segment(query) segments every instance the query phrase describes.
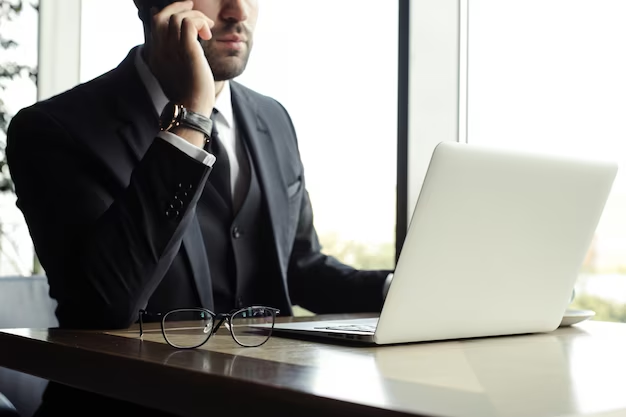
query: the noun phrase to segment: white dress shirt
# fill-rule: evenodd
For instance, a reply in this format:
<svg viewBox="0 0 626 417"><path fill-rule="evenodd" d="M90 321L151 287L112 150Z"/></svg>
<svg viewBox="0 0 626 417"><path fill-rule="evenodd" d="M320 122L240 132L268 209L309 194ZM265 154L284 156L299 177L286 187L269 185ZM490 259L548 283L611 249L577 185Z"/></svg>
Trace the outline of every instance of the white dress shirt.
<svg viewBox="0 0 626 417"><path fill-rule="evenodd" d="M237 126L232 106L230 83L226 80L222 89L216 99L215 108L218 112L214 118L214 122L221 142L226 150L230 165L231 194L233 198L233 205L236 211L240 207L247 193L250 177L250 169L247 156L247 152L238 132ZM142 57L142 46L136 50L135 65L140 77L150 96L156 112L160 115L168 100L159 83L152 73ZM215 156L170 132L162 131L158 136L188 155L204 164L212 167L216 160Z"/></svg>

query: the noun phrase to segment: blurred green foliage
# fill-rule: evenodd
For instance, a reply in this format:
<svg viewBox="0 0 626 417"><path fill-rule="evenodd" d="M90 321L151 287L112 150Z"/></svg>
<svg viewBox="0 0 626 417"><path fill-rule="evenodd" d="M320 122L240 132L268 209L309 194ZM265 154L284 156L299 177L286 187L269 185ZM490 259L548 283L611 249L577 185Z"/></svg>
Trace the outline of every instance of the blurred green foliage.
<svg viewBox="0 0 626 417"><path fill-rule="evenodd" d="M596 314L593 318L593 320L601 321L620 322L626 322L626 304L621 303L604 298L584 293L577 293L576 297L570 307L571 308L576 309L593 310Z"/></svg>
<svg viewBox="0 0 626 417"><path fill-rule="evenodd" d="M372 244L367 244L345 239L334 233L330 233L320 236L322 247L325 254L333 256L344 263L358 269L369 270L385 269L386 270L393 270L395 266L395 245L391 242Z"/></svg>

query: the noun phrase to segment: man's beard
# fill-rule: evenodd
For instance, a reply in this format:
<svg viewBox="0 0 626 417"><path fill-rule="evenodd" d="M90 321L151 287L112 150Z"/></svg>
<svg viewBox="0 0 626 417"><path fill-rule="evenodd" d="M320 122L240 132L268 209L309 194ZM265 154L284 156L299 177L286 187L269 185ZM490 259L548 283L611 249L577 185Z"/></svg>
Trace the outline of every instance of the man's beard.
<svg viewBox="0 0 626 417"><path fill-rule="evenodd" d="M224 81L232 79L242 74L247 65L252 46L252 32L242 24L231 24L224 26L220 31L213 31L213 36L209 41L201 40L201 42L205 55L213 73L215 81ZM245 46L242 50L235 50L226 51L217 49L215 39L225 35L231 35L236 34L246 37Z"/></svg>

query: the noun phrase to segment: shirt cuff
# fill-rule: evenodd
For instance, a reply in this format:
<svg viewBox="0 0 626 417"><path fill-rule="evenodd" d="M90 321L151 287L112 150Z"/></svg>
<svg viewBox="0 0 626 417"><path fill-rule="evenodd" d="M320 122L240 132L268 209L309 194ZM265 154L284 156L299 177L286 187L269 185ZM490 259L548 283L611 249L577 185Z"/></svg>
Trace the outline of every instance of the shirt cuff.
<svg viewBox="0 0 626 417"><path fill-rule="evenodd" d="M177 148L189 156L206 165L212 167L216 160L216 157L203 149L194 145L180 137L170 132L162 131L157 135L159 137Z"/></svg>
<svg viewBox="0 0 626 417"><path fill-rule="evenodd" d="M386 297L393 278L393 273L389 273L388 276L387 276L383 286L383 301Z"/></svg>

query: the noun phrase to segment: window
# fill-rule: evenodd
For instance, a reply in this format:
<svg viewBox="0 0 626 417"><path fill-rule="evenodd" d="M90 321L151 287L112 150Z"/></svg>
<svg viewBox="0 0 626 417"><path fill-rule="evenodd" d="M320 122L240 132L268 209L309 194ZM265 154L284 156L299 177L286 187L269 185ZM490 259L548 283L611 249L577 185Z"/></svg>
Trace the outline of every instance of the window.
<svg viewBox="0 0 626 417"><path fill-rule="evenodd" d="M626 3L620 0L527 0L521 1L471 0L469 12L468 142L583 156L588 155L617 160L621 166L626 166L626 125L623 118L626 113L626 56L623 52L626 36ZM626 203L626 174L620 170L576 286L578 294L573 306L594 309L599 320L626 321Z"/></svg>
<svg viewBox="0 0 626 417"><path fill-rule="evenodd" d="M262 2L254 47L248 67L238 81L281 102L290 114L296 129L309 192L315 214L315 225L325 251L358 268L393 268L395 263L397 109L398 37L398 2L385 2L384 6L374 0L336 0L310 1L273 0Z"/></svg>
<svg viewBox="0 0 626 417"><path fill-rule="evenodd" d="M34 0L0 0L0 47L2 54L0 61L0 167L1 171L0 176L0 276L13 275L30 275L34 268L34 252L31 239L23 216L15 205L15 196L11 190L10 179L5 162L4 148L6 143L6 130L10 118L22 108L33 104L37 98L36 82L38 47L38 2Z"/></svg>
<svg viewBox="0 0 626 417"><path fill-rule="evenodd" d="M132 0L82 0L81 7L81 17L80 72L80 82L86 82L116 67L126 56L131 48L143 43L144 39L142 24L138 17L136 8ZM111 30L112 21L116 30Z"/></svg>
<svg viewBox="0 0 626 417"><path fill-rule="evenodd" d="M314 1L273 0L260 2L260 14L255 36L255 44L248 67L237 81L282 103L291 115L298 135L307 183L314 210L315 224L325 252L336 256L347 263L362 268L394 268L395 257L397 113L398 31L398 3L390 2L383 7L373 0L334 0ZM127 0L108 1L82 0L81 82L91 79L115 67L132 47L143 42L143 32L134 4ZM116 31L109 31L111 21L116 21Z"/></svg>

